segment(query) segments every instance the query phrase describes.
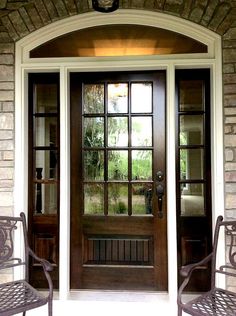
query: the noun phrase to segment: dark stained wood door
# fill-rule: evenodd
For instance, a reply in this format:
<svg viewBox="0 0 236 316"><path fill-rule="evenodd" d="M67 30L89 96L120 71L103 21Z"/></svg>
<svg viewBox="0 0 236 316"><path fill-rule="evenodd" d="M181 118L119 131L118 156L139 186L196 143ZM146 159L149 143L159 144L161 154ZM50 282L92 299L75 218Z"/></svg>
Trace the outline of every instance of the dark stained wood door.
<svg viewBox="0 0 236 316"><path fill-rule="evenodd" d="M154 290L161 291L167 290L167 247L166 226L167 222L166 199L165 148L165 72L160 70L155 72L71 73L70 78L71 113L71 279L70 283L72 289Z"/></svg>

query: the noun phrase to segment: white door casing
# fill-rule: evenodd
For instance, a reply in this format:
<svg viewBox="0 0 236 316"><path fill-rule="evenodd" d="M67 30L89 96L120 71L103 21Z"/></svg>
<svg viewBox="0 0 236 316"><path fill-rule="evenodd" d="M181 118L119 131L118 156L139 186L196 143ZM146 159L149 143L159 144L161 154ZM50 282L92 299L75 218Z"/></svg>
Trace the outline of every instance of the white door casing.
<svg viewBox="0 0 236 316"><path fill-rule="evenodd" d="M211 117L212 171L212 216L214 225L216 217L224 211L224 194L223 123L221 37L215 33L203 27L183 19L156 12L138 10L122 9L105 16L97 12L87 13L63 19L46 26L30 34L16 43L15 90L15 180L14 195L16 216L22 211L27 212L28 158L28 136L27 72L60 72L60 153L60 189L63 193L60 197L60 255L59 292L61 300L66 300L70 292L69 284L70 202L70 134L70 117L68 79L69 72L75 71L79 72L100 71L165 69L167 74L167 100L166 109L167 142L166 146L167 152L167 193L168 199L167 203L168 217L168 255L169 259L168 268L169 289L167 294L169 302L175 303L177 290L177 275L175 267L177 267L176 222L176 210L175 172L175 164L172 159L175 155L175 68L211 68ZM208 53L202 54L192 54L149 56L96 57L92 58L81 57L75 58L39 58L29 59L30 50L53 38L76 30L106 24L133 24L144 25L166 29L180 33L198 40L208 46ZM224 252L224 242L222 241L221 251Z"/></svg>

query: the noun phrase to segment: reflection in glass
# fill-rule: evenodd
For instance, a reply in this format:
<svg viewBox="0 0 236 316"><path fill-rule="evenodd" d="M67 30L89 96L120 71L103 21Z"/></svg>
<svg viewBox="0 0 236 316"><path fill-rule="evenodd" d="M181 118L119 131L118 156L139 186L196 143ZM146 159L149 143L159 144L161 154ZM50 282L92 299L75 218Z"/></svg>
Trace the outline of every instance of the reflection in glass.
<svg viewBox="0 0 236 316"><path fill-rule="evenodd" d="M36 113L57 113L58 94L57 85L55 84L36 84L35 87L35 95L36 99L34 111Z"/></svg>
<svg viewBox="0 0 236 316"><path fill-rule="evenodd" d="M84 154L84 179L87 180L93 181L98 180L104 180L104 152L102 151L96 151L92 150L90 151L85 151Z"/></svg>
<svg viewBox="0 0 236 316"><path fill-rule="evenodd" d="M55 117L35 117L35 146L56 146L57 144L57 118Z"/></svg>
<svg viewBox="0 0 236 316"><path fill-rule="evenodd" d="M141 183L137 184L133 184L132 187L132 213L133 215L137 215L152 214L152 183Z"/></svg>
<svg viewBox="0 0 236 316"><path fill-rule="evenodd" d="M83 136L84 142L84 146L89 147L100 147L104 146L104 119L100 117L96 117L94 118L84 118L84 132Z"/></svg>
<svg viewBox="0 0 236 316"><path fill-rule="evenodd" d="M57 177L57 170L58 162L57 155L57 151L53 150L36 150L35 153L35 168L42 168L42 171L41 176L42 174L42 179L56 179Z"/></svg>
<svg viewBox="0 0 236 316"><path fill-rule="evenodd" d="M128 84L126 83L117 83L115 84L108 84L108 113L127 113L128 109Z"/></svg>
<svg viewBox="0 0 236 316"><path fill-rule="evenodd" d="M102 84L85 84L84 87L83 95L84 107L84 113L94 114L97 113L104 113L104 85Z"/></svg>
<svg viewBox="0 0 236 316"><path fill-rule="evenodd" d="M101 184L85 184L84 187L84 213L87 214L100 214L100 215L104 214L104 186Z"/></svg>
<svg viewBox="0 0 236 316"><path fill-rule="evenodd" d="M127 214L128 212L128 185L124 184L114 183L108 185L108 214Z"/></svg>
<svg viewBox="0 0 236 316"><path fill-rule="evenodd" d="M152 178L152 151L150 150L132 150L132 179L135 180L151 180Z"/></svg>
<svg viewBox="0 0 236 316"><path fill-rule="evenodd" d="M152 111L152 84L150 83L132 83L131 86L131 112L134 113L151 113Z"/></svg>
<svg viewBox="0 0 236 316"><path fill-rule="evenodd" d="M121 146L128 146L128 118L126 117L108 117L108 146L118 147Z"/></svg>
<svg viewBox="0 0 236 316"><path fill-rule="evenodd" d="M205 215L204 200L204 186L203 184L195 183L183 183L185 184L181 184L181 215L184 216L200 216Z"/></svg>
<svg viewBox="0 0 236 316"><path fill-rule="evenodd" d="M203 143L203 115L180 115L180 145L202 145Z"/></svg>
<svg viewBox="0 0 236 316"><path fill-rule="evenodd" d="M181 81L180 82L180 99L179 101L180 111L193 111L204 110L204 97L203 99L204 94L204 90L203 81L201 80L183 80Z"/></svg>
<svg viewBox="0 0 236 316"><path fill-rule="evenodd" d="M196 149L180 149L180 166L181 180L190 179L202 179L203 177L203 150L198 148Z"/></svg>
<svg viewBox="0 0 236 316"><path fill-rule="evenodd" d="M128 178L128 152L127 150L123 150L117 151L119 150L108 151L108 179L111 180L127 180Z"/></svg>
<svg viewBox="0 0 236 316"><path fill-rule="evenodd" d="M150 117L132 117L132 146L152 146L152 118Z"/></svg>
<svg viewBox="0 0 236 316"><path fill-rule="evenodd" d="M57 184L48 182L49 183L36 183L35 188L35 211L36 213L47 214L56 214L57 212Z"/></svg>

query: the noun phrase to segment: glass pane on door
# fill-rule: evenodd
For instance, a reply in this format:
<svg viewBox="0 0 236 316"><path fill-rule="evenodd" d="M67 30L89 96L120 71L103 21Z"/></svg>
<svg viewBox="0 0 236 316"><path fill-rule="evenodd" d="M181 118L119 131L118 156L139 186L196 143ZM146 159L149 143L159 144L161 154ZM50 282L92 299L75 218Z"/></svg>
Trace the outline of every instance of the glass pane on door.
<svg viewBox="0 0 236 316"><path fill-rule="evenodd" d="M84 214L125 215L143 215L152 214L153 148L153 127L152 84L148 82L131 83L119 82L113 83L109 82L101 84L85 84L83 92L84 106L82 123L83 139L83 147Z"/></svg>

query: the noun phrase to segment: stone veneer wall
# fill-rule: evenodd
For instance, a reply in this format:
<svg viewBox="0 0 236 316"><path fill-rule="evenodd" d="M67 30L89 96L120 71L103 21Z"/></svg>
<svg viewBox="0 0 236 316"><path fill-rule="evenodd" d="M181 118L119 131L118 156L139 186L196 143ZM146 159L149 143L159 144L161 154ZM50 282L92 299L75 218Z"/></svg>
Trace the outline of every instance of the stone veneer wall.
<svg viewBox="0 0 236 316"><path fill-rule="evenodd" d="M14 183L14 43L30 33L50 23L73 15L91 11L91 0L0 0L0 214L11 214L13 209L14 201L13 193ZM224 107L225 147L225 190L226 210L225 214L227 217L236 218L236 1L226 0L120 0L120 8L139 9L149 10L161 12L180 17L191 21L201 25L221 35L223 46L223 59Z"/></svg>

